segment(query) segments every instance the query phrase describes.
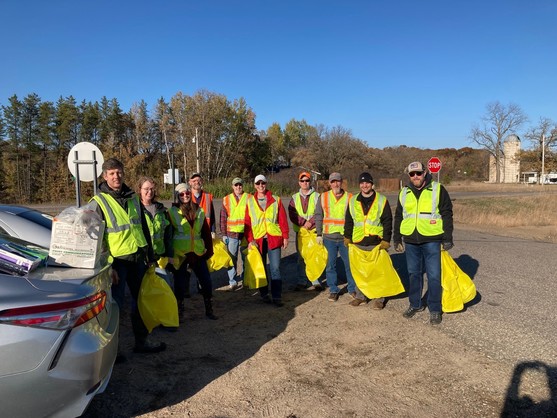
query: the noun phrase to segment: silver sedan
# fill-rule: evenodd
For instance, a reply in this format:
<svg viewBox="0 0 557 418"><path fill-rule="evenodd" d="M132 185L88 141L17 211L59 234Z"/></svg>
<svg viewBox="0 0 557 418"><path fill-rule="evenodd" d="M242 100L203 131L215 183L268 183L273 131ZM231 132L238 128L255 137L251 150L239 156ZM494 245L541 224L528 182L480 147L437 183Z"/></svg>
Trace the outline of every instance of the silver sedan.
<svg viewBox="0 0 557 418"><path fill-rule="evenodd" d="M117 353L119 320L118 306L112 299L110 291L111 281L109 264L105 258L95 269L85 269L53 267L43 265L23 275L0 273L0 397L2 404L0 415L8 417L41 417L45 416L76 417L83 413L94 396L104 390L110 378ZM0 234L0 248L4 249L25 247L29 251L48 255L49 250Z"/></svg>

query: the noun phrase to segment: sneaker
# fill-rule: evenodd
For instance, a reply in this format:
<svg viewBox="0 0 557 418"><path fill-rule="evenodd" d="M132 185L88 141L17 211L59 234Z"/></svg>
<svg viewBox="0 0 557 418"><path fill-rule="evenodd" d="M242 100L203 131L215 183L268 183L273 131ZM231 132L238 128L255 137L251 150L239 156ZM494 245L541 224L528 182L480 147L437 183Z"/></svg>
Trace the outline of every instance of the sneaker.
<svg viewBox="0 0 557 418"><path fill-rule="evenodd" d="M319 292L324 290L323 286L320 284L316 284L318 285L312 285L305 290L312 291L317 291Z"/></svg>
<svg viewBox="0 0 557 418"><path fill-rule="evenodd" d="M408 319L411 318L416 315L416 313L423 311L426 308L423 306L419 308L415 308L411 306L403 313L403 317Z"/></svg>
<svg viewBox="0 0 557 418"><path fill-rule="evenodd" d="M372 303L372 309L375 310L382 310L384 307L384 301L380 299L374 299Z"/></svg>
<svg viewBox="0 0 557 418"><path fill-rule="evenodd" d="M356 292L349 292L348 294L352 299L356 299L357 295Z"/></svg>
<svg viewBox="0 0 557 418"><path fill-rule="evenodd" d="M330 293L328 297L328 301L332 302L336 302L339 298L339 293Z"/></svg>
<svg viewBox="0 0 557 418"><path fill-rule="evenodd" d="M158 353L163 351L166 349L166 345L164 342L158 343L152 343L148 340L141 344L136 344L133 350L135 354L136 353Z"/></svg>
<svg viewBox="0 0 557 418"><path fill-rule="evenodd" d="M430 312L430 324L433 325L437 325L441 324L442 320L442 316L440 312Z"/></svg>
<svg viewBox="0 0 557 418"><path fill-rule="evenodd" d="M362 304L365 304L366 302L366 300L362 299L360 299L356 297L351 302L350 300L349 305L356 307Z"/></svg>
<svg viewBox="0 0 557 418"><path fill-rule="evenodd" d="M274 306L279 307L283 307L284 305L284 304L281 299L274 299L276 300L272 300L274 301L272 302Z"/></svg>

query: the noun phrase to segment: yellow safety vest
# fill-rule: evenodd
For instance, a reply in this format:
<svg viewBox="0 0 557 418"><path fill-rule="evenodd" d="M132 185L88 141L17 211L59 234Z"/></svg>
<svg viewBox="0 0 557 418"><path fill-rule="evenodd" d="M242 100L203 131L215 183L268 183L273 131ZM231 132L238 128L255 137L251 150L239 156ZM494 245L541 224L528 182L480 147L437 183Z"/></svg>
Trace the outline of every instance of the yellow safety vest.
<svg viewBox="0 0 557 418"><path fill-rule="evenodd" d="M281 204L280 197L272 195L275 200L271 205L268 205L264 211L260 207L256 201L256 197L251 195L250 195L247 201L248 212L250 217L252 232L255 240L263 237L267 234L274 236L281 236L282 234L278 220L279 205Z"/></svg>
<svg viewBox="0 0 557 418"><path fill-rule="evenodd" d="M108 193L102 192L91 198L96 201L103 212L106 224L107 241L110 253L114 257L120 257L133 254L140 248L147 246L147 242L143 233L140 214L141 212L138 199L131 198L127 200L127 211Z"/></svg>
<svg viewBox="0 0 557 418"><path fill-rule="evenodd" d="M205 220L205 215L203 210L199 207L197 210L193 228L192 227L179 208L174 206L169 209L170 219L174 229L173 245L174 253L174 257L183 256L188 253L193 252L199 256L203 255L205 251L205 246L201 234L203 223Z"/></svg>
<svg viewBox="0 0 557 418"><path fill-rule="evenodd" d="M440 196L440 183L433 181L421 192L418 201L412 190L408 187L404 187L400 192L399 197L403 211L400 229L401 234L405 236L410 236L416 228L421 235L426 236L435 236L443 234L443 222L438 207Z"/></svg>
<svg viewBox="0 0 557 418"><path fill-rule="evenodd" d="M344 234L345 214L349 201L352 197L352 194L346 192L337 200L332 190L328 191L328 192L321 194L321 203L323 211L323 234L330 234L337 233Z"/></svg>
<svg viewBox="0 0 557 418"><path fill-rule="evenodd" d="M150 233L153 246L153 250L156 255L161 255L165 252L164 239L164 232L168 224L169 224L164 212L156 212L152 220L150 215L146 214L145 216Z"/></svg>
<svg viewBox="0 0 557 418"><path fill-rule="evenodd" d="M320 193L314 192L308 197L308 201L307 212L304 213L302 206L301 196L300 191L292 196L292 198L295 202L295 207L297 212L299 216L307 220L311 219L315 212L316 204ZM299 232L301 227L297 225L293 224L293 228L295 232Z"/></svg>
<svg viewBox="0 0 557 418"><path fill-rule="evenodd" d="M376 192L376 196L367 214L365 216L361 202L357 201L358 194L350 198L349 209L354 222L354 226L352 236L352 241L355 243L361 242L366 236L376 236L383 237L383 226L380 221L381 216L385 207L387 200L384 196Z"/></svg>
<svg viewBox="0 0 557 418"><path fill-rule="evenodd" d="M245 224L245 214L247 201L249 194L244 192L238 201L237 201L233 192L223 198L223 205L225 209L228 216L227 221L227 232L243 233Z"/></svg>

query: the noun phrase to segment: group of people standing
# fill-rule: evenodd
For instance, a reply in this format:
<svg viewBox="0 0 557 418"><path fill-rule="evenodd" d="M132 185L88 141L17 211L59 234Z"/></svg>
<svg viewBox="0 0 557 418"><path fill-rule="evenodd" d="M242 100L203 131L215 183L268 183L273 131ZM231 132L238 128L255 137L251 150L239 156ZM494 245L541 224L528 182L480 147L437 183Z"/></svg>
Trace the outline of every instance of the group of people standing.
<svg viewBox="0 0 557 418"><path fill-rule="evenodd" d="M351 273L348 246L353 245L364 251L372 251L378 244L382 250L388 250L393 239L396 253L405 251L409 280L409 308L402 314L406 318L411 318L428 307L432 326L442 322L441 290L441 249L448 250L453 247L453 222L452 203L446 189L432 178L421 162L411 162L406 169L409 181L400 191L394 217L387 198L374 190L374 180L369 172L362 172L358 178L360 192L353 195L342 188L342 175L336 171L329 176L330 191L319 194L311 186L311 174L305 171L299 174L300 191L292 196L289 208L289 216L297 234L301 228L315 230L317 244L325 246L328 256L325 272L326 284L329 290L328 301L337 302L341 294L346 292L351 298L349 305L358 306L369 302L357 286ZM337 260L339 254L343 263L347 284L342 293L338 285ZM299 275L292 287L295 291L305 287L303 274L304 261L299 257ZM385 298L378 298L371 302L372 309L381 310L385 305ZM422 300L424 285L423 272L427 274L427 300L425 305ZM324 286L316 279L307 289L321 291Z"/></svg>
<svg viewBox="0 0 557 418"><path fill-rule="evenodd" d="M281 249L287 249L289 237L289 218L297 235L302 228L315 232L317 243L326 247L328 258L325 273L330 302L336 302L343 292L351 296L350 305L357 306L369 302L356 285L351 273L348 246L355 245L363 251L370 251L378 245L384 250L389 250L392 236L396 252L406 251L410 285L408 291L410 304L403 317L409 318L426 308L422 300L424 270L428 277L427 306L430 312L430 322L438 325L441 321L440 250L453 247L452 204L445 188L433 180L421 162L413 162L408 167L409 184L400 191L394 218L387 198L374 190L371 173L365 172L359 176L359 192L353 195L342 188L343 178L337 171L329 175L330 190L321 194L312 187L310 173L304 170L298 177L300 189L290 200L287 214L281 198L268 190L266 177L260 174L254 178L254 194L244 193L242 178L233 178L231 193L224 197L220 217L220 233L234 263L228 270L229 288L232 292L242 287L242 274L238 274L238 261L246 248L258 250L265 265L269 263L268 285L259 289L262 301L282 307ZM149 267L163 257L168 260L167 270L172 273L180 321L184 319L184 299L189 297L191 270L196 275L200 292L203 297L206 318L217 319L212 307L213 285L206 261L213 256L213 241L216 237L215 213L212 194L203 191L203 178L196 172L185 182L175 186L175 203L168 209L156 199L156 184L153 178L144 176L139 179L135 192L124 182L124 166L119 160L112 158L105 161L102 167L103 182L89 204L106 222L105 244L113 259L113 295L119 306L123 309L126 283L132 296L131 320L135 339L134 352L155 353L166 349L165 343L149 341L148 332L140 316L137 304L142 278ZM324 290L324 285L317 279L310 283L305 276L305 266L302 257L298 257L298 275L286 280L291 290ZM340 254L348 285L340 291L336 264ZM383 309L385 299L374 299L372 309Z"/></svg>

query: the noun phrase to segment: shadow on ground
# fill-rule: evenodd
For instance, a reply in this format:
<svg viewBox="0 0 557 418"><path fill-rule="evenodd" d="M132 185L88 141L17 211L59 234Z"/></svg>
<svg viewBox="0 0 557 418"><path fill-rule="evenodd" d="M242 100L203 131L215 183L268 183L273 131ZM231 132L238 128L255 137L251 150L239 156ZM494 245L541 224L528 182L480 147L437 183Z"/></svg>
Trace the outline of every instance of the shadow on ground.
<svg viewBox="0 0 557 418"><path fill-rule="evenodd" d="M169 332L157 327L150 338L166 342L168 347L165 352L157 354L134 354L131 350L134 341L128 316L123 317L120 331L121 347L127 358L126 362L115 366L111 380L105 392L95 397L83 417L91 418L100 416L119 417L137 416L177 404L191 397L215 380L233 371L235 367L247 361L267 343L282 333L295 315L295 308L319 294L314 291L283 292L284 306L280 308L261 302L258 290L243 289L232 292L226 290L228 282L225 270L213 273L214 287L224 286L214 291L214 310L219 319L215 321L205 318L202 296L196 294L186 301L186 322L182 324L177 332ZM282 258L281 270L284 282L296 274L296 254Z"/></svg>

